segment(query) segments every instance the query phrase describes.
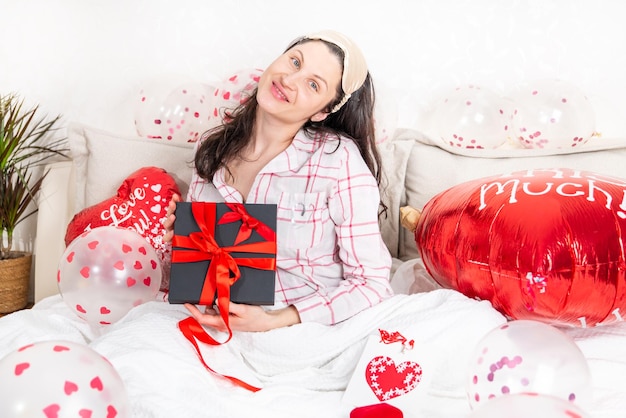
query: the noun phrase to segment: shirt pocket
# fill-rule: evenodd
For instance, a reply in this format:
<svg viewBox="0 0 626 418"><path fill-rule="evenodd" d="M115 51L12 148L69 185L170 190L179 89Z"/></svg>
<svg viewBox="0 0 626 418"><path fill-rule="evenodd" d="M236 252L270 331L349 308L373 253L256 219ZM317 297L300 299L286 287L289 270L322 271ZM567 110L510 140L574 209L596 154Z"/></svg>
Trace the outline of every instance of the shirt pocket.
<svg viewBox="0 0 626 418"><path fill-rule="evenodd" d="M329 214L327 193L321 192L319 193L281 193L278 208L278 235L279 245L288 252L291 249L302 249L314 247L321 244L329 233L328 229L331 224Z"/></svg>

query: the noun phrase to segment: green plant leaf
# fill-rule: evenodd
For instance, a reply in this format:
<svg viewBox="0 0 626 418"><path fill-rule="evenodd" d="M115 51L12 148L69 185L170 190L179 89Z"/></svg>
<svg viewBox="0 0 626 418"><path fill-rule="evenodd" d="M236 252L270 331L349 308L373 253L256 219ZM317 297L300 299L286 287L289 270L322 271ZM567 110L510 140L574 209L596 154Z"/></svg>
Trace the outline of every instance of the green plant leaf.
<svg viewBox="0 0 626 418"><path fill-rule="evenodd" d="M66 138L56 136L60 128L60 115L50 119L45 116L39 116L39 105L26 109L24 107L24 101L15 94L0 95L0 230L7 235L7 245L3 239L0 248L0 258L6 258L11 250L14 229L20 222L36 213L36 196L40 189L47 172L36 168L54 157L67 158Z"/></svg>

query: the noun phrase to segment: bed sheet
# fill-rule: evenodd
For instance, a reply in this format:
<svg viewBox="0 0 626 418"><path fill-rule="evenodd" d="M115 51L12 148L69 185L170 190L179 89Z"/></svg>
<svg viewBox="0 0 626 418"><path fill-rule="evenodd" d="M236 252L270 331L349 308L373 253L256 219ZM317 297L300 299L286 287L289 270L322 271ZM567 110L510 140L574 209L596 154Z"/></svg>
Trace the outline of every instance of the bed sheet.
<svg viewBox="0 0 626 418"><path fill-rule="evenodd" d="M453 290L439 289L433 291L408 295L398 295L336 326L307 323L262 333L236 333L229 343L217 347L201 346L204 359L217 371L263 387L259 392L249 392L204 369L190 344L177 328L177 322L188 316L184 307L157 300L135 307L121 320L104 328L93 329L68 308L60 295L51 296L36 304L32 309L16 312L0 319L0 357L24 345L43 340L63 340L87 344L110 361L123 379L131 404L132 416L137 418L178 417L244 417L277 418L310 417L347 418L353 406L342 403L342 396L368 338L380 329L399 330L414 337L417 343L431 345L436 353L437 374L429 383L426 401L403 413L405 417L468 417L471 411L464 390L468 364L473 348L485 334L506 321L488 302L472 300ZM619 324L588 329L566 329L577 342L588 359L594 383L593 406L588 412L595 418L612 418L621 416L626 408L626 325Z"/></svg>

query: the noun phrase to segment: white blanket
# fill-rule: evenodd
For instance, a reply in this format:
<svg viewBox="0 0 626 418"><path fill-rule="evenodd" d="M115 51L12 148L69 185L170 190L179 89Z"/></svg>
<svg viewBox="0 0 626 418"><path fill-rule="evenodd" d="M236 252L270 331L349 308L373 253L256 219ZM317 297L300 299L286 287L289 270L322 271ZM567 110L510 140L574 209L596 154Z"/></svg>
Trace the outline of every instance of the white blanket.
<svg viewBox="0 0 626 418"><path fill-rule="evenodd" d="M363 349L368 336L377 333L379 329L400 330L421 344L427 344L435 348L438 373L429 383L427 402L417 405L410 411L403 411L405 417L467 417L471 411L464 391L468 362L476 344L485 334L506 320L487 303L472 300L455 291L442 289L413 295L399 295L336 326L307 323L263 333L236 333L229 343L217 347L203 346L202 353L207 363L217 371L264 387L254 394L204 369L191 345L178 330L177 323L188 315L183 307L157 301L138 306L119 321L105 328L94 330L69 310L59 295L47 298L31 309L17 312L0 319L0 357L26 344L44 340L67 340L86 344L107 358L115 367L125 383L134 418L165 417L268 417L312 417L347 418L352 408L341 403L341 398ZM567 330L576 340L588 359L594 380L594 411L587 411L595 418L611 418L621 416L626 408L626 325L620 324L584 330L578 329Z"/></svg>

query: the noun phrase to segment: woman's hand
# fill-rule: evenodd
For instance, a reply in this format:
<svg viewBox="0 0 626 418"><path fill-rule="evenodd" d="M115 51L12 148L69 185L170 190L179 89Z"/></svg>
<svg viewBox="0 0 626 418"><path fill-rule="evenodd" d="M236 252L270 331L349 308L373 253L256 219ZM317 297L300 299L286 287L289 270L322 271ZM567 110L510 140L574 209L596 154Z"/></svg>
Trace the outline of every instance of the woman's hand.
<svg viewBox="0 0 626 418"><path fill-rule="evenodd" d="M229 303L229 324L232 331L246 331L251 332L266 331L295 324L300 323L300 317L295 307L291 306L281 309L271 311L267 311L258 306L234 303ZM195 305L189 304L185 304L185 306L196 320L201 324L215 329L219 331L227 332L226 326L219 313L214 308L207 306L203 314Z"/></svg>
<svg viewBox="0 0 626 418"><path fill-rule="evenodd" d="M181 201L181 197L177 194L173 194L168 206L167 214L163 224L165 231L163 238L163 242L171 242L174 234L174 227L175 217L174 213L176 208L176 203Z"/></svg>

